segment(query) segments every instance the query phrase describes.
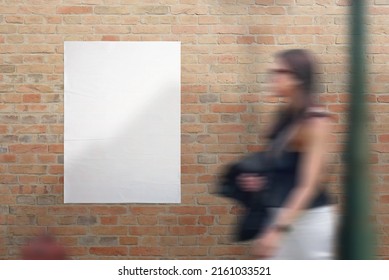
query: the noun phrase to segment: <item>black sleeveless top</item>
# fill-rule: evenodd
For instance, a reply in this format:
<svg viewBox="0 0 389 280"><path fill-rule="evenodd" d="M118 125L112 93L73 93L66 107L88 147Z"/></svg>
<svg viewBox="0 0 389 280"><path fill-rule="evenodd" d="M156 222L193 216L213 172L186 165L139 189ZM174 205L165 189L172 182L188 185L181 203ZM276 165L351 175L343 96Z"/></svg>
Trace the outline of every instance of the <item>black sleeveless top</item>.
<svg viewBox="0 0 389 280"><path fill-rule="evenodd" d="M273 151L269 153L269 163L271 166L271 172L267 174L268 187L265 202L267 207L282 207L293 189L297 186L299 162L302 156L302 152L294 151L289 151L283 148L275 155ZM308 208L318 207L327 205L331 203L330 197L326 191L324 184L318 186L320 189L312 201ZM276 129L271 136L271 146L277 145L279 138L283 137L281 132L285 131L294 121L290 119L283 122L285 123ZM329 116L326 114L319 114L315 113L304 114L303 118L306 118L314 116L319 117Z"/></svg>

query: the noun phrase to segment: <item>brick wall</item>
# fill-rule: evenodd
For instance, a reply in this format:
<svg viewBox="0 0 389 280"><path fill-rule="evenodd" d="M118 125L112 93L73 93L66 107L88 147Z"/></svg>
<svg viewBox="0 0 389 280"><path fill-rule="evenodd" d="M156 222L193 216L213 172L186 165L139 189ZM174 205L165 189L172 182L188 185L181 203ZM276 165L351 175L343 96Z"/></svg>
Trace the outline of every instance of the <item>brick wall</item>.
<svg viewBox="0 0 389 280"><path fill-rule="evenodd" d="M215 195L215 178L221 166L248 151L260 149L264 142L263 132L279 102L266 91L266 70L275 51L288 48L308 48L314 51L321 61L321 100L336 117L331 147L334 170L330 177L330 190L335 196L342 197L342 153L346 124L348 69L348 1L340 0L86 0L6 0L0 2L0 249L0 259L20 258L20 248L31 237L45 231L52 233L65 245L71 257L83 259L134 258L231 258L242 259L249 258L249 243L239 244L231 242L231 234L240 208L231 201ZM182 205L111 204L107 205L63 205L63 42L68 40L102 41L174 40L182 42ZM386 0L371 0L369 4L368 33L369 89L372 153L371 162L377 225L380 244L379 257L389 258L388 213L389 157L388 72L389 42L387 34L389 7Z"/></svg>
<svg viewBox="0 0 389 280"><path fill-rule="evenodd" d="M374 205L375 220L377 225L378 251L379 258L389 259L389 254L388 229L389 223L387 219L389 211L388 205L389 175L389 142L388 138L389 130L389 120L388 116L389 112L389 47L388 49L389 40L387 36L387 28L389 24L389 19L387 16L389 13L389 2L380 0L374 0L374 5L371 3L368 9L369 13L367 30L369 39L367 47L368 56L367 60L369 64L368 84L368 96L370 115L370 127L371 151L370 168L372 175L371 183L374 196Z"/></svg>

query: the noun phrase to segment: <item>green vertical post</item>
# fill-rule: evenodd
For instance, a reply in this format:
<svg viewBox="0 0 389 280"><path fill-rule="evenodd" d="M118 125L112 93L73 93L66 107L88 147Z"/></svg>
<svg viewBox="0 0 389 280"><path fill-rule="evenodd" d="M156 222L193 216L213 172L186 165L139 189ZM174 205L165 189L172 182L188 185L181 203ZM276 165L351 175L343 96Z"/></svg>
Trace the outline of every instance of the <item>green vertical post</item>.
<svg viewBox="0 0 389 280"><path fill-rule="evenodd" d="M376 259L374 234L370 218L371 213L370 204L371 197L369 188L368 171L369 164L368 147L367 112L365 94L366 83L365 72L365 67L366 63L365 59L364 4L364 0L352 0L350 29L351 33L351 40L350 44L351 58L350 94L351 94L349 121L349 131L346 154L345 200L345 206L343 210L343 219L341 224L339 240L339 258L351 260L362 259Z"/></svg>

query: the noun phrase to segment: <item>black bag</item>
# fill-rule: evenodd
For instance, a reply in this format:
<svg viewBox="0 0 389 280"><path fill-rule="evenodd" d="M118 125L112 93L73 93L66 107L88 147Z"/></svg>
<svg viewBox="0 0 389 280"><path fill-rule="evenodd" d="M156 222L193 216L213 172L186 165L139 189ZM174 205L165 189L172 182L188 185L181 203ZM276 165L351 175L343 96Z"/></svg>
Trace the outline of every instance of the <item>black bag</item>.
<svg viewBox="0 0 389 280"><path fill-rule="evenodd" d="M266 208L266 198L268 191L268 186L264 186L264 188L256 192L246 192L241 189L237 182L237 177L242 174L247 173L256 174L260 176L267 176L271 170L271 169L266 158L267 157L265 152L256 152L243 157L242 159L227 166L220 178L219 183L219 194L226 197L234 199L245 206L247 212L245 214L240 220L237 228L236 237L236 241L244 241L252 239L264 231L270 222L270 216Z"/></svg>

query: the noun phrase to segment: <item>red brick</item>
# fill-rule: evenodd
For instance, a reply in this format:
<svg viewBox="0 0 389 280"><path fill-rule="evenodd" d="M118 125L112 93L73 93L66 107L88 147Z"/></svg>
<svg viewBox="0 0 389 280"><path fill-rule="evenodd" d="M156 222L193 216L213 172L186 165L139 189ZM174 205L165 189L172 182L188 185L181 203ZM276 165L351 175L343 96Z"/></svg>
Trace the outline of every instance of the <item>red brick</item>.
<svg viewBox="0 0 389 280"><path fill-rule="evenodd" d="M208 132L213 134L226 133L241 133L245 132L246 128L245 125L237 124L236 125L232 124L221 124L219 125L209 125L208 128Z"/></svg>
<svg viewBox="0 0 389 280"><path fill-rule="evenodd" d="M197 221L197 220L196 216L182 216L184 217L179 217L178 220L179 225L196 225Z"/></svg>
<svg viewBox="0 0 389 280"><path fill-rule="evenodd" d="M23 102L28 103L39 103L41 100L41 95L39 94L24 94L23 97Z"/></svg>
<svg viewBox="0 0 389 280"><path fill-rule="evenodd" d="M16 162L16 155L12 154L0 154L0 163L9 163Z"/></svg>
<svg viewBox="0 0 389 280"><path fill-rule="evenodd" d="M43 153L48 151L48 149L47 145L41 144L13 144L15 145L10 145L9 148L10 152L13 153L19 154L20 153Z"/></svg>
<svg viewBox="0 0 389 280"><path fill-rule="evenodd" d="M170 233L174 235L182 235L186 236L195 235L202 235L206 233L207 232L207 228L204 226L172 226L170 229Z"/></svg>
<svg viewBox="0 0 389 280"><path fill-rule="evenodd" d="M206 208L201 206L200 207L192 206L173 206L169 208L169 212L172 213L177 214L181 214L186 215L184 214L195 215L204 215L206 212Z"/></svg>
<svg viewBox="0 0 389 280"><path fill-rule="evenodd" d="M213 226L209 228L208 233L211 235L231 235L233 232L233 228L230 226Z"/></svg>
<svg viewBox="0 0 389 280"><path fill-rule="evenodd" d="M200 217L199 218L199 224L203 225L207 225L208 226L213 225L215 218L214 216L202 216Z"/></svg>
<svg viewBox="0 0 389 280"><path fill-rule="evenodd" d="M58 176L40 176L39 181L40 183L45 184L56 184L60 183L59 178Z"/></svg>
<svg viewBox="0 0 389 280"><path fill-rule="evenodd" d="M48 213L52 215L80 215L87 214L88 209L87 207L79 206L72 206L68 205L66 206L52 206L48 208Z"/></svg>
<svg viewBox="0 0 389 280"><path fill-rule="evenodd" d="M46 112L48 108L48 106L46 105L37 104L35 105L19 105L15 106L15 110L18 112Z"/></svg>
<svg viewBox="0 0 389 280"><path fill-rule="evenodd" d="M90 228L90 232L95 235L115 235L113 236L120 235L127 235L128 233L128 227L126 226L93 226L91 227Z"/></svg>
<svg viewBox="0 0 389 280"><path fill-rule="evenodd" d="M159 237L155 236L145 236L143 237L142 237L139 243L139 246L152 246L150 247L158 246L160 245L159 241Z"/></svg>
<svg viewBox="0 0 389 280"><path fill-rule="evenodd" d="M184 133L199 133L204 132L204 125L198 124L182 124L181 126L183 134Z"/></svg>
<svg viewBox="0 0 389 280"><path fill-rule="evenodd" d="M92 247L89 249L89 253L93 255L114 256L124 256L128 255L128 248L126 247Z"/></svg>
<svg viewBox="0 0 389 280"><path fill-rule="evenodd" d="M211 111L217 113L239 113L244 112L247 110L247 106L245 105L221 105L217 104L219 105L211 105Z"/></svg>
<svg viewBox="0 0 389 280"><path fill-rule="evenodd" d="M107 216L109 217L102 216L104 217L100 217L100 223L103 225L116 225L118 222L118 217L116 216Z"/></svg>
<svg viewBox="0 0 389 280"><path fill-rule="evenodd" d="M159 215L166 212L166 208L164 207L159 207L141 206L134 206L130 208L130 212L134 215Z"/></svg>
<svg viewBox="0 0 389 280"><path fill-rule="evenodd" d="M187 247L177 247L172 249L171 252L173 254L179 256L193 256L191 257L198 256L207 256L208 252L208 248L206 247L191 247L185 246Z"/></svg>
<svg viewBox="0 0 389 280"><path fill-rule="evenodd" d="M385 135L380 135L378 136L379 142L385 143L389 143L389 134L383 134Z"/></svg>
<svg viewBox="0 0 389 280"><path fill-rule="evenodd" d="M12 195L0 195L0 204L6 205L15 204L16 200L15 201L16 197Z"/></svg>
<svg viewBox="0 0 389 280"><path fill-rule="evenodd" d="M13 165L9 167L9 172L12 174L45 174L47 171L47 166L43 165L33 165L35 166L27 165Z"/></svg>
<svg viewBox="0 0 389 280"><path fill-rule="evenodd" d="M77 226L71 225L73 226L66 226L52 227L48 227L48 231L50 234L57 235L67 235L65 236L74 235L85 235L87 232L87 228L85 227Z"/></svg>
<svg viewBox="0 0 389 280"><path fill-rule="evenodd" d="M240 36L242 37L238 37L237 42L239 44L254 44L252 43L256 42L256 37L252 36Z"/></svg>
<svg viewBox="0 0 389 280"><path fill-rule="evenodd" d="M5 175L0 175L0 184L14 184L18 183L18 177L15 175L9 175L3 174Z"/></svg>
<svg viewBox="0 0 389 280"><path fill-rule="evenodd" d="M56 225L57 221L55 216L38 216L37 219L37 224L40 226L52 226Z"/></svg>
<svg viewBox="0 0 389 280"><path fill-rule="evenodd" d="M89 14L93 12L93 7L89 6L61 6L57 7L57 13L60 14Z"/></svg>
<svg viewBox="0 0 389 280"><path fill-rule="evenodd" d="M133 247L135 248L130 248L130 252L129 253L130 255L139 256L161 256L166 255L166 248L156 247Z"/></svg>
<svg viewBox="0 0 389 280"><path fill-rule="evenodd" d="M243 247L233 246L235 247L214 247L209 250L211 250L211 254L216 256L220 256L237 255L243 255L247 253L245 248Z"/></svg>
<svg viewBox="0 0 389 280"><path fill-rule="evenodd" d="M212 27L212 32L218 34L246 34L247 32L247 28L243 26L234 26L230 25L232 26L218 26Z"/></svg>
<svg viewBox="0 0 389 280"><path fill-rule="evenodd" d="M119 36L111 35L105 35L103 36L102 37L102 41L120 41L120 37Z"/></svg>
<svg viewBox="0 0 389 280"><path fill-rule="evenodd" d="M157 217L145 216L141 216L137 218L139 226L140 225L156 225L157 223Z"/></svg>
<svg viewBox="0 0 389 280"><path fill-rule="evenodd" d="M57 156L55 155L48 154L46 155L42 154L44 155L40 155L36 156L38 157L38 162L43 163L49 163L53 164L57 162Z"/></svg>
<svg viewBox="0 0 389 280"><path fill-rule="evenodd" d="M205 166L197 165L183 165L185 166L181 166L181 173L184 174L194 174L205 173L206 171L206 170Z"/></svg>
<svg viewBox="0 0 389 280"><path fill-rule="evenodd" d="M120 237L119 239L119 243L122 245L137 245L138 243L138 237Z"/></svg>
<svg viewBox="0 0 389 280"><path fill-rule="evenodd" d="M167 234L167 228L163 226L130 226L129 230L129 234L132 235L141 235L139 236L146 235L155 235L162 236Z"/></svg>
<svg viewBox="0 0 389 280"><path fill-rule="evenodd" d="M22 154L18 156L18 160L17 160L19 164L32 164L36 163L37 159L36 161L36 155L32 154Z"/></svg>
<svg viewBox="0 0 389 280"><path fill-rule="evenodd" d="M14 125L13 128L13 133L18 134L45 134L47 130L47 127L44 125Z"/></svg>
<svg viewBox="0 0 389 280"><path fill-rule="evenodd" d="M200 183L211 183L215 182L215 178L216 179L214 175L209 175L205 174L207 175L199 175L198 178L197 182Z"/></svg>
<svg viewBox="0 0 389 280"><path fill-rule="evenodd" d="M374 151L382 153L389 153L389 143L384 142L386 143L382 144L372 144L371 147L372 151Z"/></svg>
<svg viewBox="0 0 389 280"><path fill-rule="evenodd" d="M181 107L182 113L202 113L206 112L206 106L204 105L182 105Z"/></svg>
<svg viewBox="0 0 389 280"><path fill-rule="evenodd" d="M381 203L385 203L385 204L389 203L389 195L382 195L379 200L380 200Z"/></svg>
<svg viewBox="0 0 389 280"><path fill-rule="evenodd" d="M62 154L64 151L64 145L62 144L50 144L48 147L49 154L50 153L58 153Z"/></svg>
<svg viewBox="0 0 389 280"><path fill-rule="evenodd" d="M163 225L176 225L178 224L178 220L177 216L173 215L175 216L171 215L173 216L159 216L158 219L158 224Z"/></svg>
<svg viewBox="0 0 389 280"><path fill-rule="evenodd" d="M172 26L172 33L175 34L207 34L208 32L208 27L206 26Z"/></svg>
<svg viewBox="0 0 389 280"><path fill-rule="evenodd" d="M62 165L51 165L50 167L49 165L48 173L51 174L63 174L64 172L64 166Z"/></svg>
<svg viewBox="0 0 389 280"><path fill-rule="evenodd" d="M108 215L118 215L127 213L127 208L124 206L93 206L91 207L90 208L90 212L91 214Z"/></svg>
<svg viewBox="0 0 389 280"><path fill-rule="evenodd" d="M52 92L53 89L49 86L43 85L23 85L18 87L17 87L16 91L22 93L37 93L35 92L45 93ZM34 99L40 99L41 97L41 95L37 94L36 95L31 94L30 98ZM28 97L27 95L23 95L23 98L27 98ZM25 100L24 102L26 102Z"/></svg>

